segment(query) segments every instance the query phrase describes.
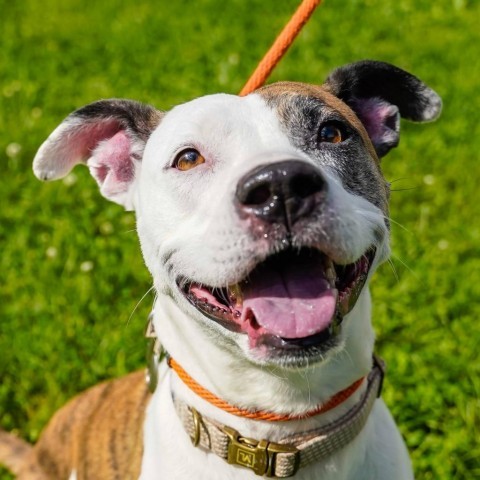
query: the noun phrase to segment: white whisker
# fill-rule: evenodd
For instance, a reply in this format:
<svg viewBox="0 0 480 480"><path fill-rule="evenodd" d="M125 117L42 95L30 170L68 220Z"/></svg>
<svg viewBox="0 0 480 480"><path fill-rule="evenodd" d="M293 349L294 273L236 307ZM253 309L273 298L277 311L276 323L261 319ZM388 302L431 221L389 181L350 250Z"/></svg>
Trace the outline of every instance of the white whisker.
<svg viewBox="0 0 480 480"><path fill-rule="evenodd" d="M136 304L127 321L126 324L129 325L132 318L132 317L141 303L145 298L155 287L152 285ZM155 299L156 301L156 298Z"/></svg>
<svg viewBox="0 0 480 480"><path fill-rule="evenodd" d="M391 256L397 261L400 263L416 277L417 275L415 271L406 263L399 257L393 254Z"/></svg>
<svg viewBox="0 0 480 480"><path fill-rule="evenodd" d="M398 273L393 262L391 258L390 258L387 260L389 265L390 266L395 278L398 283L399 279Z"/></svg>

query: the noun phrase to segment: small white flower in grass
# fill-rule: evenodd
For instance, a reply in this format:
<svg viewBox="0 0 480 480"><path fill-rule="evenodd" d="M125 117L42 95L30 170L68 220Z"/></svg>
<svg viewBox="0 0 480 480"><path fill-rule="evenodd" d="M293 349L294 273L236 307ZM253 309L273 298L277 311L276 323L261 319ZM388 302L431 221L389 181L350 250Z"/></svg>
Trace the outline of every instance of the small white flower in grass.
<svg viewBox="0 0 480 480"><path fill-rule="evenodd" d="M449 244L448 240L444 239L441 239L438 243L437 245L440 250L447 250L449 248Z"/></svg>
<svg viewBox="0 0 480 480"><path fill-rule="evenodd" d="M70 186L74 185L77 181L77 177L74 173L70 173L63 179L63 183L67 186Z"/></svg>
<svg viewBox="0 0 480 480"><path fill-rule="evenodd" d="M94 267L94 263L91 261L85 261L80 264L80 270L83 272L90 272Z"/></svg>
<svg viewBox="0 0 480 480"><path fill-rule="evenodd" d="M31 116L33 119L37 119L41 117L43 112L42 113L42 109L38 107L34 107L31 111Z"/></svg>
<svg viewBox="0 0 480 480"><path fill-rule="evenodd" d="M228 82L229 78L228 65L224 64L220 64L220 71L218 76L218 80L221 85L224 85Z"/></svg>
<svg viewBox="0 0 480 480"><path fill-rule="evenodd" d="M54 258L56 257L58 252L56 248L53 246L51 246L47 248L46 252L46 256L49 258Z"/></svg>
<svg viewBox="0 0 480 480"><path fill-rule="evenodd" d="M6 150L6 154L9 158L13 158L15 157L21 152L22 148L20 144L16 143L11 143L7 145Z"/></svg>
<svg viewBox="0 0 480 480"><path fill-rule="evenodd" d="M434 184L435 183L435 179L434 175L430 174L428 174L424 176L423 180L425 184L430 186Z"/></svg>
<svg viewBox="0 0 480 480"><path fill-rule="evenodd" d="M228 62L232 65L238 65L239 63L240 57L238 53L231 53L228 57Z"/></svg>
<svg viewBox="0 0 480 480"><path fill-rule="evenodd" d="M17 80L16 80L5 86L4 86L2 91L4 96L8 98L12 97L13 95L21 90L22 86L21 82Z"/></svg>
<svg viewBox="0 0 480 480"><path fill-rule="evenodd" d="M100 230L103 235L108 235L113 233L114 229L113 225L110 222L106 221L108 222L103 222L100 226Z"/></svg>

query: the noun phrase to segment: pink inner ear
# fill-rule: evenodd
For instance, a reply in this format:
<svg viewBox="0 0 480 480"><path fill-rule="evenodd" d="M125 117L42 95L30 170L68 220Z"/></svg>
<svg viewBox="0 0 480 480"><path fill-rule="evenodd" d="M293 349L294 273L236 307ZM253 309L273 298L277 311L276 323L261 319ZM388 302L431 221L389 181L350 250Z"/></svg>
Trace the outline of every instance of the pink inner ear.
<svg viewBox="0 0 480 480"><path fill-rule="evenodd" d="M95 123L86 123L75 131L73 133L68 141L68 155L72 161L76 163L80 160L85 160L89 158L99 143L106 139L112 138L120 128L119 122L115 120L106 121Z"/></svg>
<svg viewBox="0 0 480 480"><path fill-rule="evenodd" d="M119 131L110 139L101 143L95 150L94 155L99 163L99 180L104 181L109 171L110 171L118 182L127 182L133 179L133 164L130 159L131 147L130 141L124 131Z"/></svg>
<svg viewBox="0 0 480 480"><path fill-rule="evenodd" d="M367 99L358 99L355 101L354 108L365 127L374 145L390 140L392 134L398 133L399 112L397 107L379 98L371 98Z"/></svg>
<svg viewBox="0 0 480 480"><path fill-rule="evenodd" d="M93 175L99 184L102 192L107 197L126 192L130 183L133 181L135 170L133 161L131 156L132 142L124 130L120 130L110 138L99 143L97 147L92 153L92 158L88 161L88 165Z"/></svg>

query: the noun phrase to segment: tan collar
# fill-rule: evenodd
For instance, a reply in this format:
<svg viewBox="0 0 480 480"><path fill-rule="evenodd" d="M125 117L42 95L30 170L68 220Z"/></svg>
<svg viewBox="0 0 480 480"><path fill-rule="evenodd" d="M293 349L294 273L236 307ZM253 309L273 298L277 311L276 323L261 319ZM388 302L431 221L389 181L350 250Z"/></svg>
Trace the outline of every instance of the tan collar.
<svg viewBox="0 0 480 480"><path fill-rule="evenodd" d="M367 380L367 388L359 401L347 412L336 420L322 427L282 439L278 442L271 442L243 437L239 432L202 415L196 410L177 398L173 399L176 410L184 428L192 440L193 445L215 454L231 464L246 468L261 476L284 478L293 476L298 469L325 458L349 443L358 435L364 426L374 405L376 398L380 396L384 374L384 366L383 361L374 356L373 365Z"/></svg>
<svg viewBox="0 0 480 480"><path fill-rule="evenodd" d="M172 398L179 417L194 446L209 451L226 460L228 463L246 468L261 476L284 478L293 476L298 469L325 458L351 442L362 430L370 414L376 399L381 395L385 368L383 361L374 354L372 368L367 378L367 387L360 400L348 411L336 420L322 427L282 439L278 442L271 442L264 439L258 440L241 436L239 432L204 416L178 398ZM153 392L156 386L158 365L162 356L162 349L154 330L151 316L145 333L149 340L147 382Z"/></svg>

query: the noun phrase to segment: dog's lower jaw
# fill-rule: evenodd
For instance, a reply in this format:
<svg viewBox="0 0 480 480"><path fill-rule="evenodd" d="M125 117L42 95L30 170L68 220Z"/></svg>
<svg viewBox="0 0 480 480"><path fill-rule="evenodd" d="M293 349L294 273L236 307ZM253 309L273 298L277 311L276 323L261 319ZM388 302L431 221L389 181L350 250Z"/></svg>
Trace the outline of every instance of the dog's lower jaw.
<svg viewBox="0 0 480 480"><path fill-rule="evenodd" d="M370 321L370 301L368 290L365 289L353 310L344 320L340 337L342 348L329 352L325 361L315 363L308 368L296 369L284 369L277 367L264 367L248 358L248 352L242 353L239 346L225 347L225 336L218 332L218 326L213 330L206 332L200 323L190 318L180 310L171 298L165 297L156 305L154 316L155 328L165 349L199 384L221 398L233 404L249 409L258 409L282 413L301 414L311 410L368 373L371 367L371 358L373 346L373 333ZM190 396L189 391L184 392L181 382L174 381L174 388L179 388L181 395Z"/></svg>

